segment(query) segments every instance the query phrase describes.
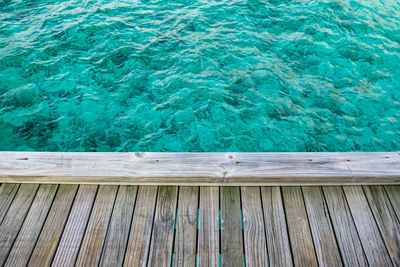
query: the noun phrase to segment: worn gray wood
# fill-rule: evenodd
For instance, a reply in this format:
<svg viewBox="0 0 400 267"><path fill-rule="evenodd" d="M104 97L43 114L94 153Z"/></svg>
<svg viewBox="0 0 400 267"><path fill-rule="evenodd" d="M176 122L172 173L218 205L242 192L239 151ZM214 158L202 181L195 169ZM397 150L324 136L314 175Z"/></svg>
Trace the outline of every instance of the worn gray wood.
<svg viewBox="0 0 400 267"><path fill-rule="evenodd" d="M19 188L20 184L2 184L0 188L0 225L9 208Z"/></svg>
<svg viewBox="0 0 400 267"><path fill-rule="evenodd" d="M125 251L127 244L135 202L137 191L137 186L120 186L109 225L105 242L104 241L103 251L101 257L100 266L122 266L125 255Z"/></svg>
<svg viewBox="0 0 400 267"><path fill-rule="evenodd" d="M376 223L369 206L363 190L361 186L346 186L343 187L347 201L355 223L356 228L358 232L367 258L370 265L375 266L392 266L391 260L389 256Z"/></svg>
<svg viewBox="0 0 400 267"><path fill-rule="evenodd" d="M396 214L398 219L400 220L400 186L385 186L385 189L390 200L393 208Z"/></svg>
<svg viewBox="0 0 400 267"><path fill-rule="evenodd" d="M200 187L199 219L198 234L198 266L219 266L219 247L220 243L219 234L219 187Z"/></svg>
<svg viewBox="0 0 400 267"><path fill-rule="evenodd" d="M98 266L102 249L106 235L116 195L117 194L118 186L106 186L102 185L99 188L96 198L81 246L76 263L76 266L88 267L91 266Z"/></svg>
<svg viewBox="0 0 400 267"><path fill-rule="evenodd" d="M368 266L368 263L356 229L354 223L350 210L343 192L342 187L338 186L332 187L323 187L323 191L327 204L331 220L336 236L339 247L345 266Z"/></svg>
<svg viewBox="0 0 400 267"><path fill-rule="evenodd" d="M268 266L268 257L265 231L261 198L260 187L241 187L241 193L243 216L243 230L244 236L245 256L246 266Z"/></svg>
<svg viewBox="0 0 400 267"><path fill-rule="evenodd" d="M24 220L38 189L39 185L35 184L24 184L20 186L18 191L0 226L0 265L2 266L6 260L9 253L24 221Z"/></svg>
<svg viewBox="0 0 400 267"><path fill-rule="evenodd" d="M25 266L28 262L32 252L35 246L37 238L39 235L57 190L58 185L41 185L38 191L16 239L4 266Z"/></svg>
<svg viewBox="0 0 400 267"><path fill-rule="evenodd" d="M50 266L59 241L73 203L78 187L78 185L60 185L50 210L32 254L30 258L28 266L39 266L43 267Z"/></svg>
<svg viewBox="0 0 400 267"><path fill-rule="evenodd" d="M285 266L289 267L293 266L293 263L286 222L285 213L283 205L280 187L261 187L265 226L270 266Z"/></svg>
<svg viewBox="0 0 400 267"><path fill-rule="evenodd" d="M161 186L159 189L154 221L152 237L150 247L148 265L151 266L164 266L168 267L171 265L174 233L176 210L178 187L169 187Z"/></svg>
<svg viewBox="0 0 400 267"><path fill-rule="evenodd" d="M236 266L243 266L243 262L244 260L243 256L244 252L243 247L243 242L241 220L240 191L240 187L220 187L220 199L221 221L221 262L222 266L227 266L231 267Z"/></svg>
<svg viewBox="0 0 400 267"><path fill-rule="evenodd" d="M173 266L195 266L196 258L196 247L197 223L198 205L198 201L199 187L179 187L179 193L178 206L175 239L174 243L175 243L174 251Z"/></svg>
<svg viewBox="0 0 400 267"><path fill-rule="evenodd" d="M323 184L330 185L335 184L354 183L363 184L384 183L391 184L400 182L400 155L396 152L354 152L282 153L155 153L151 152L139 153L59 152L0 152L0 182L62 183L126 184L183 185L287 185Z"/></svg>
<svg viewBox="0 0 400 267"><path fill-rule="evenodd" d="M124 266L128 267L135 266L146 266L148 257L149 248L153 224L154 214L157 195L157 186L140 186L138 192L129 238L124 261Z"/></svg>
<svg viewBox="0 0 400 267"><path fill-rule="evenodd" d="M381 233L387 249L393 262L394 266L400 266L400 223L386 194L385 189L381 186L365 186L364 190L376 222L379 228Z"/></svg>
<svg viewBox="0 0 400 267"><path fill-rule="evenodd" d="M85 231L91 212L93 204L97 191L98 186L88 185L81 185L79 188L63 233L55 254L52 264L52 266L74 266Z"/></svg>
<svg viewBox="0 0 400 267"><path fill-rule="evenodd" d="M293 254L293 259L296 266L318 266L317 258L315 252L312 237L301 191L301 187L282 187L282 192L284 203L291 246Z"/></svg>
<svg viewBox="0 0 400 267"><path fill-rule="evenodd" d="M313 238L315 250L318 258L319 266L330 266L334 267L339 266L343 266L342 263L340 253L336 241L333 229L331 224L328 210L320 187L303 187L302 189L307 213Z"/></svg>

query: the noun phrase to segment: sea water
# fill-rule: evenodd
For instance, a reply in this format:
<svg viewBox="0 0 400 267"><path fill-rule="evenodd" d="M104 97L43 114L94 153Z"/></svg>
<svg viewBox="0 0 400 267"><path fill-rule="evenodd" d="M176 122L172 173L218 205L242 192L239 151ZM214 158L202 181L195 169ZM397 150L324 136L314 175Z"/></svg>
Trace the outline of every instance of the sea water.
<svg viewBox="0 0 400 267"><path fill-rule="evenodd" d="M394 151L400 149L400 3L395 0L150 0L1 0L0 5L0 150L71 151L351 151Z"/></svg>

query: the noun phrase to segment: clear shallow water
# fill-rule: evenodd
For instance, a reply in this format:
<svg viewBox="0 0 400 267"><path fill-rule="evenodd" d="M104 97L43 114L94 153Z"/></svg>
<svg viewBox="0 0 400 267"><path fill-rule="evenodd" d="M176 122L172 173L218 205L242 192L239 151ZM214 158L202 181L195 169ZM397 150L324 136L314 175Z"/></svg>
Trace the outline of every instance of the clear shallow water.
<svg viewBox="0 0 400 267"><path fill-rule="evenodd" d="M394 0L360 0L352 1L328 0L314 1L264 0L195 1L169 0L150 1L138 0L80 1L34 0L2 0L0 7L0 150L81 151L367 151L400 150L400 4Z"/></svg>

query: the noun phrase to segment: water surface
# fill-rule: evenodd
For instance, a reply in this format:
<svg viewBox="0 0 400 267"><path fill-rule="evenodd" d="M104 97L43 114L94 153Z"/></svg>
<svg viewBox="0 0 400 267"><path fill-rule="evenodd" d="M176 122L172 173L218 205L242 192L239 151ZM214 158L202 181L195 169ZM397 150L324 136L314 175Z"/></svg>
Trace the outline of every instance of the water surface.
<svg viewBox="0 0 400 267"><path fill-rule="evenodd" d="M0 150L77 151L365 151L400 150L400 3L394 0L322 0L318 1L302 0L223 0L219 1L203 0L68 0L2 0L0 6Z"/></svg>

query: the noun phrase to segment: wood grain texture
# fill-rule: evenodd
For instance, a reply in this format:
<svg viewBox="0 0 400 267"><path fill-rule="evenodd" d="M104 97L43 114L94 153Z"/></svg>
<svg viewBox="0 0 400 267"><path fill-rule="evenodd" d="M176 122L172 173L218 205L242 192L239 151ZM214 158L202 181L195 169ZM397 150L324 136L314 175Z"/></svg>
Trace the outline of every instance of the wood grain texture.
<svg viewBox="0 0 400 267"><path fill-rule="evenodd" d="M198 234L198 266L213 266L211 267L219 266L219 247L220 243L219 234L219 187L200 187L199 219Z"/></svg>
<svg viewBox="0 0 400 267"><path fill-rule="evenodd" d="M392 266L391 260L385 246L369 206L362 187L358 186L347 186L343 187L347 201L355 223L356 228L358 232L369 264L373 266Z"/></svg>
<svg viewBox="0 0 400 267"><path fill-rule="evenodd" d="M88 267L91 266L98 266L103 245L107 231L116 195L118 190L118 186L100 186L96 198L85 233L77 259L76 266Z"/></svg>
<svg viewBox="0 0 400 267"><path fill-rule="evenodd" d="M137 186L120 186L112 214L103 248L103 250L99 266L122 266L125 255L125 250L127 245L132 218L132 216L134 209L137 192Z"/></svg>
<svg viewBox="0 0 400 267"><path fill-rule="evenodd" d="M2 266L5 262L10 251L24 221L24 220L39 187L39 185L35 184L24 184L20 186L18 191L9 209L0 226L0 265Z"/></svg>
<svg viewBox="0 0 400 267"><path fill-rule="evenodd" d="M135 266L146 266L147 262L152 230L156 200L157 198L157 187L153 186L140 186L138 192L129 238L124 261L124 266L128 267Z"/></svg>
<svg viewBox="0 0 400 267"><path fill-rule="evenodd" d="M63 230L68 218L78 187L78 185L60 185L46 220L42 229L39 237L29 261L29 266L39 266L43 267L50 266Z"/></svg>
<svg viewBox="0 0 400 267"><path fill-rule="evenodd" d="M262 199L264 214L268 251L270 266L285 266L289 267L293 266L293 263L286 222L285 213L283 205L280 187L261 187Z"/></svg>
<svg viewBox="0 0 400 267"><path fill-rule="evenodd" d="M290 240L295 266L318 266L317 258L315 252L312 237L301 191L301 187L282 187L282 192L287 221Z"/></svg>
<svg viewBox="0 0 400 267"><path fill-rule="evenodd" d="M173 266L195 266L196 260L196 246L197 224L199 187L180 187L179 192L178 207L176 228L175 239Z"/></svg>
<svg viewBox="0 0 400 267"><path fill-rule="evenodd" d="M400 266L400 223L386 194L385 189L381 186L365 186L364 191L368 200L371 209L381 233L387 249L390 255L392 262L394 266Z"/></svg>
<svg viewBox="0 0 400 267"><path fill-rule="evenodd" d="M320 187L303 187L302 189L307 213L313 238L315 250L318 258L319 266L343 266L339 250L336 241L333 229L331 224L328 210Z"/></svg>
<svg viewBox="0 0 400 267"><path fill-rule="evenodd" d="M176 210L178 187L167 187L163 186L159 188L158 197L156 207L154 222L148 262L149 266L162 266L169 267L171 264L173 245Z"/></svg>
<svg viewBox="0 0 400 267"><path fill-rule="evenodd" d="M245 252L245 258L246 266L268 266L268 257L266 239L263 215L260 187L241 187L241 193L243 216L243 227Z"/></svg>
<svg viewBox="0 0 400 267"><path fill-rule="evenodd" d="M243 241L241 221L240 188L238 187L220 187L220 199L221 221L221 262L222 266L227 266L231 267L236 266L243 266L243 256L244 252L243 247Z"/></svg>
<svg viewBox="0 0 400 267"><path fill-rule="evenodd" d="M0 225L6 214L17 192L19 188L20 184L2 184L0 188Z"/></svg>
<svg viewBox="0 0 400 267"><path fill-rule="evenodd" d="M400 186L385 186L385 189L390 200L393 208L396 214L398 219L400 220Z"/></svg>
<svg viewBox="0 0 400 267"><path fill-rule="evenodd" d="M0 152L0 182L62 183L126 184L183 185L297 185L325 184L327 185L349 183L368 184L385 183L389 184L400 183L400 155L396 152L348 152L344 153L334 152L302 153L155 153L151 152L121 153L77 152Z"/></svg>
<svg viewBox="0 0 400 267"><path fill-rule="evenodd" d="M25 266L28 262L36 243L36 241L40 233L57 190L58 185L41 185L36 195L34 200L21 228L8 257L6 262L4 266Z"/></svg>
<svg viewBox="0 0 400 267"><path fill-rule="evenodd" d="M80 185L75 199L68 219L51 266L74 266L86 228L91 212L93 204L97 191L98 187L90 185Z"/></svg>
<svg viewBox="0 0 400 267"><path fill-rule="evenodd" d="M343 192L342 187L335 186L333 187L323 187L323 191L327 204L332 224L334 229L341 254L345 266L368 266L368 263L356 229L354 223L350 210Z"/></svg>

